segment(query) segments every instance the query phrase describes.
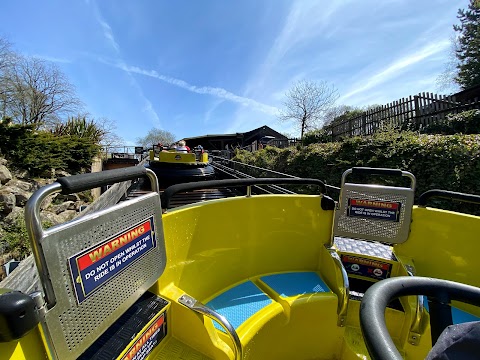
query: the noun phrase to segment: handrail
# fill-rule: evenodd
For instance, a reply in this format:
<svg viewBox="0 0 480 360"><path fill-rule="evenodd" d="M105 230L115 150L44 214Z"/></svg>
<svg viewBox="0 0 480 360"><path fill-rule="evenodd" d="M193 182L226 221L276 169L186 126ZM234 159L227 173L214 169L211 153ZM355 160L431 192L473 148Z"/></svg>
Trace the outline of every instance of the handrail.
<svg viewBox="0 0 480 360"><path fill-rule="evenodd" d="M405 177L409 178L411 183L410 187L413 191L416 187L416 180L415 176L411 173L407 171L403 171L398 169L380 168L362 167L354 167L346 170L342 175L341 186L345 184L347 176L351 174L376 175L390 176L397 177Z"/></svg>
<svg viewBox="0 0 480 360"><path fill-rule="evenodd" d="M296 176L284 173L269 169L255 166L250 164L247 164L237 161L220 157L221 156L210 155L210 156L214 161L223 162L229 162L235 164L239 164L248 168L251 168L267 172L289 178L301 178ZM325 184L326 188L339 191L341 187L337 187L332 185Z"/></svg>
<svg viewBox="0 0 480 360"><path fill-rule="evenodd" d="M157 178L155 174L152 170L144 168L140 171L133 169L134 170L123 171L126 176L114 176L109 178L108 174L116 175L121 174L123 169L105 171L100 174L84 174L71 176L70 179L60 178L55 182L41 188L34 193L27 202L25 208L25 215L26 229L29 236L32 251L45 294L45 298L48 308L54 306L56 301L45 258L42 247L41 241L45 234L40 217L40 208L43 201L49 195L58 192L69 194L74 192L97 187L107 183L112 183L129 180L131 179L134 173L142 173L150 179L152 190L158 193L159 188Z"/></svg>
<svg viewBox="0 0 480 360"><path fill-rule="evenodd" d="M410 335L409 337L412 345L417 345L420 339L419 339L421 332L422 319L424 312L424 299L422 295L417 295L415 310L415 314L412 323L410 327ZM412 277L415 276L414 269L407 270L408 275Z"/></svg>
<svg viewBox="0 0 480 360"><path fill-rule="evenodd" d="M346 271L338 254L335 249L328 249L333 260L336 265L340 270L342 276L343 284L343 291L339 300L337 312L338 316L338 326L344 327L347 315L348 307L350 292L348 275Z"/></svg>
<svg viewBox="0 0 480 360"><path fill-rule="evenodd" d="M317 179L305 178L249 178L245 179L236 179L214 180L193 182L173 185L167 188L162 195L162 206L165 210L169 208L171 199L176 193L209 188L234 187L246 186L248 191L248 187L259 185L284 184L316 185L321 187L320 193L324 194L326 190L325 185L323 182Z"/></svg>
<svg viewBox="0 0 480 360"><path fill-rule="evenodd" d="M235 329L225 317L213 310L194 298L184 293L178 300L179 303L187 307L192 310L197 312L214 320L222 326L225 330L231 339L233 343L234 347L235 360L241 360L243 356L242 351L242 347L241 342L237 333Z"/></svg>
<svg viewBox="0 0 480 360"><path fill-rule="evenodd" d="M456 192L438 189L432 189L421 194L418 200L418 205L422 207L426 207L428 199L437 198L441 198L451 200L456 200L462 202L466 202L480 205L480 196L478 195Z"/></svg>

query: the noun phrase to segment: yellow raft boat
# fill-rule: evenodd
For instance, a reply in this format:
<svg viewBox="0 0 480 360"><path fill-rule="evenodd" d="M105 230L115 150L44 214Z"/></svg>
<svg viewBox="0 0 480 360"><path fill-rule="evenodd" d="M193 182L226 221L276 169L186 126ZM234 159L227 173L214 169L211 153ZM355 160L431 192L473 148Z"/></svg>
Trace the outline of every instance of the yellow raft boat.
<svg viewBox="0 0 480 360"><path fill-rule="evenodd" d="M4 359L295 359L424 359L446 325L478 319L480 302L479 217L426 207L429 196L439 196L478 203L479 198L472 195L435 191L421 195L418 206L413 206L415 179L409 172L387 169L355 168L344 172L339 200L335 201L325 195L325 184L313 179L253 179L227 180L175 185L164 192L163 205L168 208L169 199L178 191L225 186L247 186L247 195L199 203L162 211L157 179L152 171L142 168L130 168L64 178L37 191L26 206L26 220L43 291L28 295L6 290L0 297L0 357ZM46 230L41 227L39 212L41 201L52 192L71 193L145 175L151 180L153 192ZM306 184L319 186L319 195L252 195L251 186L263 184ZM403 177L409 184L405 188L349 182L357 173L364 176L377 175Z"/></svg>

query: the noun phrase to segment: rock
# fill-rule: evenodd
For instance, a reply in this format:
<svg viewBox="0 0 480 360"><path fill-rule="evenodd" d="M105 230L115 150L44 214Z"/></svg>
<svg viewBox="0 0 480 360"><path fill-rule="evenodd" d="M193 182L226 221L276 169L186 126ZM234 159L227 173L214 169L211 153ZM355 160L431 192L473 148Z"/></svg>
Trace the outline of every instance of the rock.
<svg viewBox="0 0 480 360"><path fill-rule="evenodd" d="M40 207L41 210L45 210L48 209L56 197L57 197L58 193L54 193L46 197L42 203Z"/></svg>
<svg viewBox="0 0 480 360"><path fill-rule="evenodd" d="M16 203L16 198L14 194L9 191L4 191L6 190L2 188L2 190L0 190L0 212L2 212L5 214L11 213L14 208Z"/></svg>
<svg viewBox="0 0 480 360"><path fill-rule="evenodd" d="M81 201L81 200L78 194L74 193L75 194L70 194L66 195L62 194L58 194L56 201L75 201L73 202Z"/></svg>
<svg viewBox="0 0 480 360"><path fill-rule="evenodd" d="M35 191L44 186L50 184L54 182L54 180L52 179L38 179L36 180L32 180L32 191Z"/></svg>
<svg viewBox="0 0 480 360"><path fill-rule="evenodd" d="M58 215L59 214L68 210L74 210L76 209L75 202L73 201L67 201L58 205L51 205L49 209L48 210Z"/></svg>
<svg viewBox="0 0 480 360"><path fill-rule="evenodd" d="M6 186L15 187L28 192L32 191L33 187L33 185L32 184L28 182L15 179L11 179L6 185Z"/></svg>
<svg viewBox="0 0 480 360"><path fill-rule="evenodd" d="M57 170L55 173L55 174L57 178L62 177L67 177L72 175L67 172L62 170Z"/></svg>
<svg viewBox="0 0 480 360"><path fill-rule="evenodd" d="M5 158L0 158L0 165L4 165L6 166L8 162Z"/></svg>
<svg viewBox="0 0 480 360"><path fill-rule="evenodd" d="M18 206L25 206L26 203L32 194L32 193L23 190L23 189L16 187L6 185L6 186L2 188L2 192L8 192L14 195L16 199L14 203Z"/></svg>
<svg viewBox="0 0 480 360"><path fill-rule="evenodd" d="M74 210L67 210L61 213L62 214L57 215L57 219L59 220L59 223L63 223L68 221L72 219L76 215L76 211Z"/></svg>
<svg viewBox="0 0 480 360"><path fill-rule="evenodd" d="M30 172L29 174L28 170L15 170L14 169L13 174L16 178L23 179L29 179L30 177Z"/></svg>
<svg viewBox="0 0 480 360"><path fill-rule="evenodd" d="M5 184L11 180L12 179L12 175L8 168L4 165L0 165L0 182L1 184Z"/></svg>
<svg viewBox="0 0 480 360"><path fill-rule="evenodd" d="M24 209L20 207L17 206L13 208L13 209L3 220L4 223L8 226L10 226L14 224L20 217L24 217Z"/></svg>
<svg viewBox="0 0 480 360"><path fill-rule="evenodd" d="M51 212L47 211L44 211L40 213L40 219L42 223L48 223L52 225L56 225L60 223L61 222L57 216L57 215Z"/></svg>

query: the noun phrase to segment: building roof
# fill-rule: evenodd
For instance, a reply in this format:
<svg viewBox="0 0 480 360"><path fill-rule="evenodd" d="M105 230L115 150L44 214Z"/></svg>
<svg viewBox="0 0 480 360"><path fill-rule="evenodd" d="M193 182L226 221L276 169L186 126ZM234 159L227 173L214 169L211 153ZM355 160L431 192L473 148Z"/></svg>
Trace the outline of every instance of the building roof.
<svg viewBox="0 0 480 360"><path fill-rule="evenodd" d="M276 139L287 139L287 137L265 125L247 132L228 134L211 134L200 136L184 138L184 139L190 147L200 145L209 150L223 150L227 146L244 146L251 145L254 141L258 141L264 137L273 137Z"/></svg>

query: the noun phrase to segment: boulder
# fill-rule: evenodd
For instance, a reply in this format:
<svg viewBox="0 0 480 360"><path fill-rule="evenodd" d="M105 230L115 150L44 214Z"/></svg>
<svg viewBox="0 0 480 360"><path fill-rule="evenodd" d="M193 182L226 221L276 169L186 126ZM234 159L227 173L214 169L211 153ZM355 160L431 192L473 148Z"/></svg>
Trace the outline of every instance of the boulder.
<svg viewBox="0 0 480 360"><path fill-rule="evenodd" d="M60 223L62 223L61 222L55 213L53 213L48 211L44 211L40 213L40 219L42 223L48 223L51 225L56 225Z"/></svg>
<svg viewBox="0 0 480 360"><path fill-rule="evenodd" d="M2 212L5 214L9 214L14 208L16 204L16 196L8 190L6 191L2 188L0 191L0 212Z"/></svg>
<svg viewBox="0 0 480 360"><path fill-rule="evenodd" d="M66 195L62 194L58 194L57 198L55 199L58 201L72 201L76 202L81 200L78 194L74 193L75 194L70 194Z"/></svg>
<svg viewBox="0 0 480 360"><path fill-rule="evenodd" d="M0 158L0 165L7 165L8 161L4 158Z"/></svg>
<svg viewBox="0 0 480 360"><path fill-rule="evenodd" d="M55 172L56 178L63 177L67 177L72 175L67 172L62 170L58 170Z"/></svg>
<svg viewBox="0 0 480 360"><path fill-rule="evenodd" d="M74 210L67 210L57 215L57 217L59 223L63 223L73 219L77 212Z"/></svg>
<svg viewBox="0 0 480 360"><path fill-rule="evenodd" d="M15 199L15 204L18 206L25 206L26 203L32 194L32 193L25 191L22 189L18 187L6 185L2 188L2 192L8 192L14 195L16 200Z"/></svg>
<svg viewBox="0 0 480 360"><path fill-rule="evenodd" d="M5 184L11 180L12 179L12 175L8 168L4 165L0 165L0 182L1 184Z"/></svg>
<svg viewBox="0 0 480 360"><path fill-rule="evenodd" d="M44 210L48 209L54 200L58 195L58 193L53 193L55 194L48 195L44 200L40 206L41 211L42 210Z"/></svg>
<svg viewBox="0 0 480 360"><path fill-rule="evenodd" d="M30 177L30 172L29 174L28 170L15 170L14 169L13 174L16 178L23 179L29 179Z"/></svg>
<svg viewBox="0 0 480 360"><path fill-rule="evenodd" d="M8 226L15 224L15 223L20 217L24 217L24 208L16 206L13 209L3 220L4 224Z"/></svg>
<svg viewBox="0 0 480 360"><path fill-rule="evenodd" d="M67 201L57 205L51 205L49 209L48 210L58 215L59 214L68 210L75 210L76 208L75 202L73 201Z"/></svg>
<svg viewBox="0 0 480 360"><path fill-rule="evenodd" d="M34 186L30 183L25 181L23 181L16 179L11 179L6 185L6 186L15 187L28 192L32 191L33 187Z"/></svg>

